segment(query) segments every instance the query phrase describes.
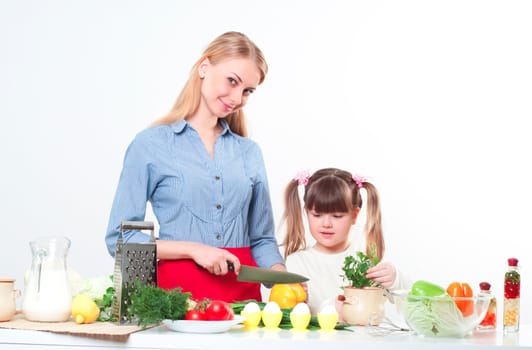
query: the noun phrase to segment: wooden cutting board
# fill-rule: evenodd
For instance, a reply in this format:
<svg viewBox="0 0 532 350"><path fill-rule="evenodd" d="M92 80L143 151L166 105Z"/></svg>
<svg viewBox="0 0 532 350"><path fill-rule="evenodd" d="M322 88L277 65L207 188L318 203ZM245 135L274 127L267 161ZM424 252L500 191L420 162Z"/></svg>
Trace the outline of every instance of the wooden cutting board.
<svg viewBox="0 0 532 350"><path fill-rule="evenodd" d="M37 322L29 321L23 318L23 315L17 314L12 320L4 322L0 322L0 328L26 330L43 331L89 337L106 339L118 341L126 341L129 335L130 334L145 329L153 327L143 327L135 325L120 325L109 322L96 322L89 324L78 324L73 321L61 322Z"/></svg>

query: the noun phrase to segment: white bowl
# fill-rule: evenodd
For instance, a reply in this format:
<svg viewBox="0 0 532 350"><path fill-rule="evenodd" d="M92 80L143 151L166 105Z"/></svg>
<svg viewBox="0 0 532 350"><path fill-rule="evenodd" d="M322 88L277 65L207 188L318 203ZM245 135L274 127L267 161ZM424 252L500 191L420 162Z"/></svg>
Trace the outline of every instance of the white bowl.
<svg viewBox="0 0 532 350"><path fill-rule="evenodd" d="M220 321L213 321L181 320L164 320L161 322L171 330L179 332L194 333L220 333L225 332L229 330L234 326L243 322L245 317L235 315L234 319L230 320Z"/></svg>
<svg viewBox="0 0 532 350"><path fill-rule="evenodd" d="M484 318L490 302L491 296L477 295L470 297L459 297L453 298L447 295L435 297L419 296L410 295L408 290L391 292L398 307L399 312L409 327L420 335L432 337L463 337L471 333L480 323ZM456 302L469 304L469 311L465 317L458 307Z"/></svg>

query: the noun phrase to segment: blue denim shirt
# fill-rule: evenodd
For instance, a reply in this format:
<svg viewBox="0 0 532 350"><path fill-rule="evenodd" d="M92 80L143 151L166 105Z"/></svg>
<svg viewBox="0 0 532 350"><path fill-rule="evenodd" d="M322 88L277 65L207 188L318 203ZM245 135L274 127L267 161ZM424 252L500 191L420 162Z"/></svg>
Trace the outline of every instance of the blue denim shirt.
<svg viewBox="0 0 532 350"><path fill-rule="evenodd" d="M182 120L173 124L152 127L139 132L126 151L123 166L111 211L105 241L109 252L113 257L121 221L144 221L148 200L159 223L159 239L200 242L215 247L251 247L253 257L260 267L270 267L277 263L284 263L279 251L275 234L274 221L267 179L262 153L258 145L253 141L233 133L224 120L220 120L223 130L214 145L214 158L210 157L197 132L186 121ZM140 231L126 231L123 240L130 242L145 242L149 236Z"/></svg>

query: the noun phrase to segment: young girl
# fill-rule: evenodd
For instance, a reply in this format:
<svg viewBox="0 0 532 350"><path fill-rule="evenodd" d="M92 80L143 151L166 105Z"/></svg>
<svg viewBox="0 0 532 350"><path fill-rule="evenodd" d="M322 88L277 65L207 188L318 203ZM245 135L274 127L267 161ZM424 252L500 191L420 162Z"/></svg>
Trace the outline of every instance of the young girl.
<svg viewBox="0 0 532 350"><path fill-rule="evenodd" d="M288 185L285 192L285 209L282 220L286 225L286 234L282 245L285 249L286 266L288 271L299 273L310 278L307 283L308 295L308 305L314 315L325 305L335 305L338 295L343 294L341 287L345 285L342 268L346 256L356 254L357 249L350 240L350 229L355 224L363 203L360 191L363 187L367 194L367 218L365 226L365 253L369 255L371 247L375 246L379 261L383 256L385 247L382 230L379 196L375 187L364 178L353 175L349 172L334 168L326 168L315 172L312 176L308 173L299 173ZM376 266L369 269L366 276L388 289L405 288L405 282L391 262L381 262ZM302 209L298 189L299 184L304 186L303 207L307 215L309 231L316 242L312 247L307 247L303 222Z"/></svg>

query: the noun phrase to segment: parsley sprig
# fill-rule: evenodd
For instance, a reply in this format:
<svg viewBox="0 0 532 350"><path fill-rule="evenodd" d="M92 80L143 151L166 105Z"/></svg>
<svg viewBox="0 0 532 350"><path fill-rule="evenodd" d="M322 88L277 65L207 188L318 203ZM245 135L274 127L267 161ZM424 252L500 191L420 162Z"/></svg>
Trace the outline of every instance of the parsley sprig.
<svg viewBox="0 0 532 350"><path fill-rule="evenodd" d="M112 286L107 288L105 294L100 298L95 299L95 301L98 306L100 310L100 314L96 321L105 322L112 322L116 321L116 317L113 315L112 308L113 299L115 295L115 290Z"/></svg>
<svg viewBox="0 0 532 350"><path fill-rule="evenodd" d="M348 285L355 288L360 288L374 286L375 282L367 278L366 275L368 269L378 264L379 260L376 253L376 246L372 244L370 253L367 255L363 252L359 252L354 256L346 256L344 260L344 264L342 269L344 273L341 277L350 284Z"/></svg>

